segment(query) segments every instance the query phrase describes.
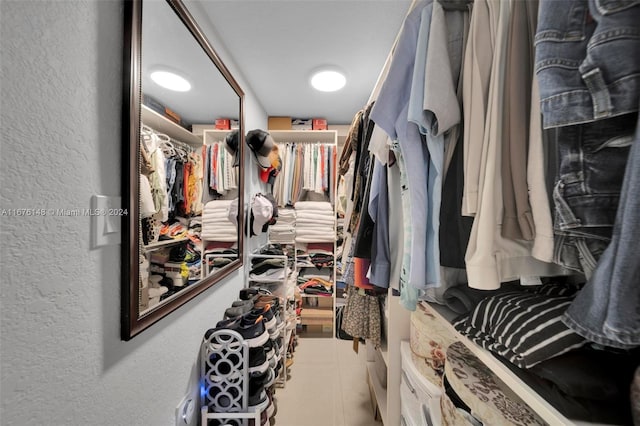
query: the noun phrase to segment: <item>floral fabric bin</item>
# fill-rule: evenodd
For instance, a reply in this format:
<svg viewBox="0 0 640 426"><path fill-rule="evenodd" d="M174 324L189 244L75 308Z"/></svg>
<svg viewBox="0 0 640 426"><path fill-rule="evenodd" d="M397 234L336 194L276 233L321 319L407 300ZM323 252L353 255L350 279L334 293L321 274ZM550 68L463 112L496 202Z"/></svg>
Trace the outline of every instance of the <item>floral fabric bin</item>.
<svg viewBox="0 0 640 426"><path fill-rule="evenodd" d="M449 346L446 354L447 362L445 366L445 374L451 387L465 404L471 409L471 413L485 425L515 425L519 426L534 425L545 425L546 423L484 364L461 342L456 342Z"/></svg>
<svg viewBox="0 0 640 426"><path fill-rule="evenodd" d="M457 336L452 330L448 323L432 310L430 306L423 304L418 304L416 310L411 313L410 324L410 342L413 362L423 376L437 386L441 386L444 369L447 348L453 343L459 340Z"/></svg>

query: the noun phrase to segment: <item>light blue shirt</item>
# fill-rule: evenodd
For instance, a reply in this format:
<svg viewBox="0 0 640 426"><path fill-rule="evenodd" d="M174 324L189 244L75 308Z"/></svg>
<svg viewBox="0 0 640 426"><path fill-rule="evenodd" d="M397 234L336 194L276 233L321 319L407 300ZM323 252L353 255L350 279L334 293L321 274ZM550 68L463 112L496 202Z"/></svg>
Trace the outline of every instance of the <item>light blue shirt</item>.
<svg viewBox="0 0 640 426"><path fill-rule="evenodd" d="M381 162L374 158L373 173L372 180L370 186L370 199L368 207L368 212L375 224L372 246L369 282L373 285L384 288L388 288L390 284L390 274L391 268L389 238L389 215L388 192L387 169Z"/></svg>
<svg viewBox="0 0 640 426"><path fill-rule="evenodd" d="M440 264L439 224L444 163L445 139L445 132L460 122L461 117L460 106L456 94L456 86L461 66L464 36L464 20L465 12L455 11L445 12L440 3L436 2L423 9L417 45L409 104L408 119L417 125L421 133L425 136L429 159L426 182L428 201L426 205L427 214L426 243L427 266L425 288L441 285Z"/></svg>
<svg viewBox="0 0 640 426"><path fill-rule="evenodd" d="M405 234L405 247L409 246L409 253L405 253L401 278L406 277L409 285L417 289L425 289L428 285L427 274L439 274L439 251L434 254L433 241L437 241L437 231L430 237L431 243L427 245L428 233L433 234L433 225L428 232L430 216L434 213L428 195L428 171L431 161L428 149L416 124L409 121L409 107L411 95L413 76L418 46L423 50L427 49L432 6L432 1L426 1L419 4L411 11L406 20L392 59L388 74L370 115L371 119L388 134L392 140L397 140L401 150L409 193L410 202L402 205L410 204L410 212L403 211L405 219L410 218L410 227ZM410 262L407 269L406 261Z"/></svg>

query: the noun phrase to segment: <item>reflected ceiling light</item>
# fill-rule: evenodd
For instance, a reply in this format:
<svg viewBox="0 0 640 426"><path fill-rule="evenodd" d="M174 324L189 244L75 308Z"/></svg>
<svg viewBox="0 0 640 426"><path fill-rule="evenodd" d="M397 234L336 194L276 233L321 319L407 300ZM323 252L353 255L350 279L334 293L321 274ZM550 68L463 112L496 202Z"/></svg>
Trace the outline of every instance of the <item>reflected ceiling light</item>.
<svg viewBox="0 0 640 426"><path fill-rule="evenodd" d="M338 71L334 70L324 69L325 70L320 70L314 73L311 78L311 84L316 90L326 92L331 92L336 91L341 89L345 86L346 82L346 78L344 74Z"/></svg>
<svg viewBox="0 0 640 426"><path fill-rule="evenodd" d="M153 81L160 86L169 90L180 92L185 92L191 90L191 84L184 78L172 72L159 70L161 71L153 71L150 76Z"/></svg>

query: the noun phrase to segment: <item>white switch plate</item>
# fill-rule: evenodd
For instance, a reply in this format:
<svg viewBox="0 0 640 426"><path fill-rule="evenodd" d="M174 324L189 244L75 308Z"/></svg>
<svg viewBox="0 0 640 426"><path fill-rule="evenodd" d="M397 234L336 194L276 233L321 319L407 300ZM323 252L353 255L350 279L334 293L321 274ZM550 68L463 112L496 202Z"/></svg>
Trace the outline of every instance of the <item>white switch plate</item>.
<svg viewBox="0 0 640 426"><path fill-rule="evenodd" d="M91 208L89 212L91 219L91 240L92 248L96 248L109 245L116 245L121 243L121 221L126 212L121 211L121 197L115 196L94 195L91 199Z"/></svg>

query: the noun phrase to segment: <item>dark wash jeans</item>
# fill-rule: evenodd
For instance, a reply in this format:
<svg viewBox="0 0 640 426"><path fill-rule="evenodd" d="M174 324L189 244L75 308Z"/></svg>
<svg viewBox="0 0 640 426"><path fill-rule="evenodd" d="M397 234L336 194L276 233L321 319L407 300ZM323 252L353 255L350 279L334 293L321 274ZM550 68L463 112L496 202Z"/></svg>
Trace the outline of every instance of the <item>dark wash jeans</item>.
<svg viewBox="0 0 640 426"><path fill-rule="evenodd" d="M640 345L640 121L638 121L635 137L629 156L622 186L617 214L615 220L611 242L600 258L594 273L569 307L563 318L564 323L576 332L589 340L603 345L626 349Z"/></svg>
<svg viewBox="0 0 640 426"><path fill-rule="evenodd" d="M640 79L640 0L540 0L538 23L535 40L535 69L539 82L543 127L547 128L587 123L636 111L639 105Z"/></svg>
<svg viewBox="0 0 640 426"><path fill-rule="evenodd" d="M556 129L559 164L558 170L559 176L553 192L553 199L555 207L554 218L554 262L572 270L584 273L588 277L592 274L600 256L609 244L618 206L619 196L630 147L633 141L637 112L609 119L581 125L567 126Z"/></svg>

